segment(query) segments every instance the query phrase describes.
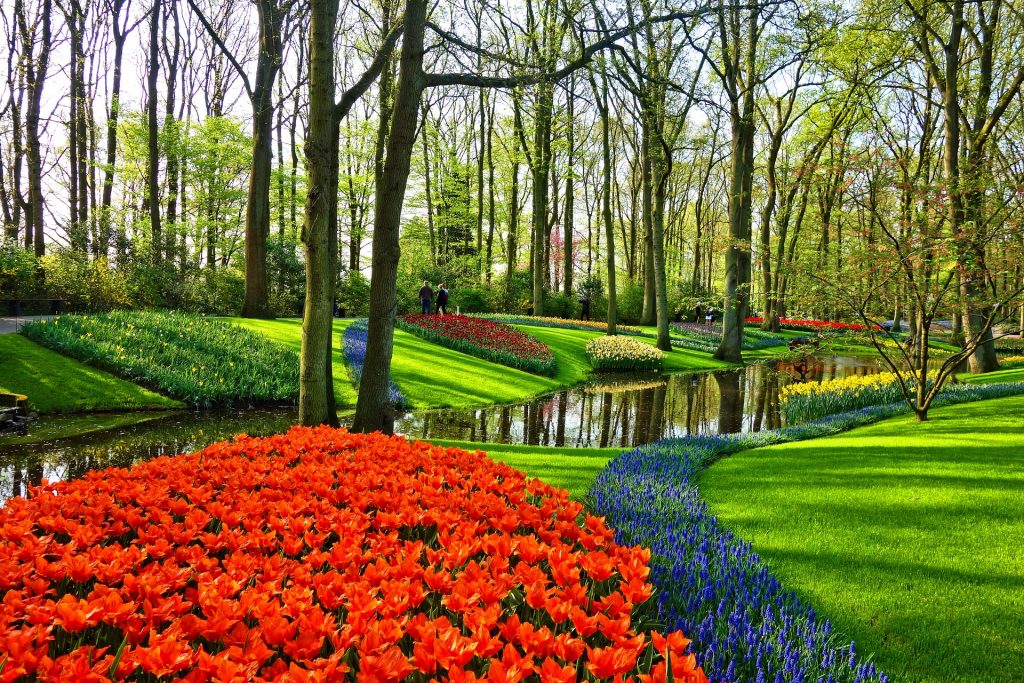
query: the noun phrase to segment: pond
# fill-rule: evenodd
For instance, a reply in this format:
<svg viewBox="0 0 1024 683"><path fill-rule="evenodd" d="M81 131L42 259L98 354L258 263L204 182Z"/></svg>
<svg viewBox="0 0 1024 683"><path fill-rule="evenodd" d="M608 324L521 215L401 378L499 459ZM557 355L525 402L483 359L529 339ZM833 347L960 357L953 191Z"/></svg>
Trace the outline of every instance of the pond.
<svg viewBox="0 0 1024 683"><path fill-rule="evenodd" d="M788 383L878 373L879 361L871 357L817 356L799 363L787 362L764 363L730 371L638 376L611 374L594 377L590 382L519 404L484 408L412 411L396 421L396 431L414 438L561 446L629 447L662 439L690 434L725 433L771 429L783 424L779 409L779 390ZM279 409L224 412L180 412L85 435L24 445L0 445L0 500L25 494L29 485L79 477L89 470L112 466L126 466L143 459L192 451L240 433L263 435L283 432L296 422L296 410ZM37 434L71 420L83 420L79 417L49 418L30 428Z"/></svg>

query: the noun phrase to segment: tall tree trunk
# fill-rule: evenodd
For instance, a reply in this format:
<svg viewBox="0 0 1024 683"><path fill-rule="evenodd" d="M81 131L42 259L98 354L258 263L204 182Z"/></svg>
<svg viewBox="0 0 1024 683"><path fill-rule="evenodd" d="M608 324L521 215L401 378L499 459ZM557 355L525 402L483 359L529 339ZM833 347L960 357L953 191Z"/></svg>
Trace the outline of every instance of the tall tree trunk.
<svg viewBox="0 0 1024 683"><path fill-rule="evenodd" d="M607 312L607 335L617 334L617 303L614 232L611 203L612 175L610 118L609 108L607 75L602 73L602 85L599 93L596 83L592 79L592 84L601 120L602 148L602 217L605 229L607 256L606 260L607 272L608 307Z"/></svg>
<svg viewBox="0 0 1024 683"><path fill-rule="evenodd" d="M151 258L154 263L160 263L162 255L162 235L159 196L159 166L160 152L159 147L157 110L158 106L158 43L160 32L161 0L153 0L150 19L149 52L147 79L147 89L148 157L146 206L148 210L150 222Z"/></svg>
<svg viewBox="0 0 1024 683"><path fill-rule="evenodd" d="M537 104L534 127L532 176L532 186L533 310L535 316L544 315L544 291L548 258L547 233L550 164L551 154L551 130L553 110L553 85L543 79L538 86Z"/></svg>
<svg viewBox="0 0 1024 683"><path fill-rule="evenodd" d="M312 0L310 23L309 117L305 148L308 189L302 238L306 253L306 294L304 308L300 365L299 419L302 425L337 424L337 416L332 409L333 389L328 383L332 336L334 275L331 248L331 207L337 203L334 188L337 181L335 162L338 127L335 117L334 36L339 0Z"/></svg>
<svg viewBox="0 0 1024 683"><path fill-rule="evenodd" d="M575 211L574 202L574 187L575 123L574 119L575 77L570 79L568 90L567 144L565 203L563 222L564 229L563 242L563 291L566 297L571 297L573 293L573 254L574 216Z"/></svg>
<svg viewBox="0 0 1024 683"><path fill-rule="evenodd" d="M400 69L384 165L376 183L373 252L367 349L353 425L355 432L393 431L394 415L388 395L395 318L397 310L396 279L400 254L399 228L417 127L417 120L425 82L423 62L427 0L406 0L404 19L404 35L400 61Z"/></svg>
<svg viewBox="0 0 1024 683"><path fill-rule="evenodd" d="M102 256L108 256L112 236L111 217L114 177L117 154L117 128L119 119L123 53L127 35L120 23L120 15L125 0L113 0L110 6L114 48L111 88L106 129L106 153L97 246L95 251Z"/></svg>
<svg viewBox="0 0 1024 683"><path fill-rule="evenodd" d="M19 21L25 50L29 51L27 59L28 67L25 81L29 100L26 115L25 135L27 151L26 155L29 199L25 208L27 246L32 246L37 257L45 255L44 210L41 143L39 129L42 95L48 71L51 44L52 0L42 0L41 17L39 21L40 34L38 40L40 51L37 59L32 53L33 41L28 40L30 28L25 25L23 12Z"/></svg>

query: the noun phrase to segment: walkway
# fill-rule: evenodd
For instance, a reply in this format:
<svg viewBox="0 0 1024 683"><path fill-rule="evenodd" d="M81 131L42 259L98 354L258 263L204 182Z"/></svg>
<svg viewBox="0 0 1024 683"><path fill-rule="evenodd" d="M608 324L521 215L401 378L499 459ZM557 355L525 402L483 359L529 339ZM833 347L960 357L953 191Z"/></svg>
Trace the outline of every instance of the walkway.
<svg viewBox="0 0 1024 683"><path fill-rule="evenodd" d="M49 315L40 315L38 316L0 317L0 334L10 334L15 333L19 330L21 326L29 322L40 320L50 320L55 316Z"/></svg>

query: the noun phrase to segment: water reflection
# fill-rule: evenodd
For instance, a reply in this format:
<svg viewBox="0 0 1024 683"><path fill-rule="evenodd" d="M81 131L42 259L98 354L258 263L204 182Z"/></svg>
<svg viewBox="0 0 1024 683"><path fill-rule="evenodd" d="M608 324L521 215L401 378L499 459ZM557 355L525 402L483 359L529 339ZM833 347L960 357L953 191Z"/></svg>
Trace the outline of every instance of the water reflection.
<svg viewBox="0 0 1024 683"><path fill-rule="evenodd" d="M22 446L0 446L0 500L27 494L29 487L39 485L43 479L50 481L68 480L80 477L90 470L108 467L126 467L145 459L193 451L215 442L227 439L236 434L266 435L285 431L296 422L297 413L293 410L259 411L240 412L176 413L166 418L83 436Z"/></svg>
<svg viewBox="0 0 1024 683"><path fill-rule="evenodd" d="M879 363L873 358L822 356L795 362L758 365L732 371L661 376L607 375L585 384L521 404L472 410L423 411L406 414L396 422L396 430L413 438L442 438L518 444L589 447L628 447L683 435L761 431L782 426L779 399L781 387L796 381L812 381L880 372ZM77 478L91 469L128 465L151 457L192 451L242 432L260 436L285 431L297 421L294 409L238 412L175 413L169 417L79 437L23 446L0 445L0 500L24 494L44 478L51 481Z"/></svg>

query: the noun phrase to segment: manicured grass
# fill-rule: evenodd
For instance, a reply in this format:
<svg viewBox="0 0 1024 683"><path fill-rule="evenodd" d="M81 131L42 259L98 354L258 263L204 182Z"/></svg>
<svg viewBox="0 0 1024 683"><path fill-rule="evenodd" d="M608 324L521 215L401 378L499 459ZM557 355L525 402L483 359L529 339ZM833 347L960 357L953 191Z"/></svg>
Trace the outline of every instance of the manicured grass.
<svg viewBox="0 0 1024 683"><path fill-rule="evenodd" d="M71 359L43 347L18 334L0 335L0 384L5 391L28 395L33 408L41 413L51 413L175 408L183 406L179 402L118 378L106 372Z"/></svg>
<svg viewBox="0 0 1024 683"><path fill-rule="evenodd" d="M567 489L574 499L583 499L589 491L597 474L608 462L622 452L622 448L563 448L431 439L430 443L461 448L470 451L483 451L490 457L509 465L556 487Z"/></svg>
<svg viewBox="0 0 1024 683"><path fill-rule="evenodd" d="M473 406L516 401L560 387L558 382L476 358L433 344L396 329L392 369L392 377L413 408ZM233 318L229 321L259 332L298 351L301 345L301 320L285 319L270 321ZM348 376L342 351L341 335L351 320L336 320L334 324L333 363L336 396L340 407L355 404L357 394Z"/></svg>
<svg viewBox="0 0 1024 683"><path fill-rule="evenodd" d="M584 353L586 342L601 334L596 332L526 326L515 326L547 344L556 358L557 372L554 378L542 377L477 358L433 344L400 330L395 330L395 344L392 362L392 377L413 408L440 407L465 407L516 402L586 380L592 372ZM229 318L228 321L258 332L298 350L301 344L301 321L297 319L282 319L271 321ZM334 350L333 366L339 407L354 405L357 396L345 369L340 336L351 320L336 320L334 326ZM666 355L664 371L709 370L731 366L698 352L677 349ZM654 344L655 340L638 338L646 343Z"/></svg>
<svg viewBox="0 0 1024 683"><path fill-rule="evenodd" d="M787 587L805 597L845 635L855 640L860 652L874 652L879 665L897 681L1018 681L1024 664L1024 557L1020 546L1024 533L1024 396L954 406L933 410L927 423L915 424L912 417L898 418L833 437L747 451L717 462L700 478L700 488L711 509L726 526L751 543Z"/></svg>
<svg viewBox="0 0 1024 683"><path fill-rule="evenodd" d="M989 373L979 374L962 373L957 376L962 381L981 384L1011 382L1024 382L1024 367L1019 367L994 371Z"/></svg>
<svg viewBox="0 0 1024 683"><path fill-rule="evenodd" d="M354 406L357 398L356 390L348 376L342 349L342 335L353 319L335 319L333 325L332 338L332 368L336 401L339 408ZM294 349L297 354L301 348L301 339L302 323L301 319L288 319L264 320L241 318L225 318L224 320L259 333L274 341Z"/></svg>

